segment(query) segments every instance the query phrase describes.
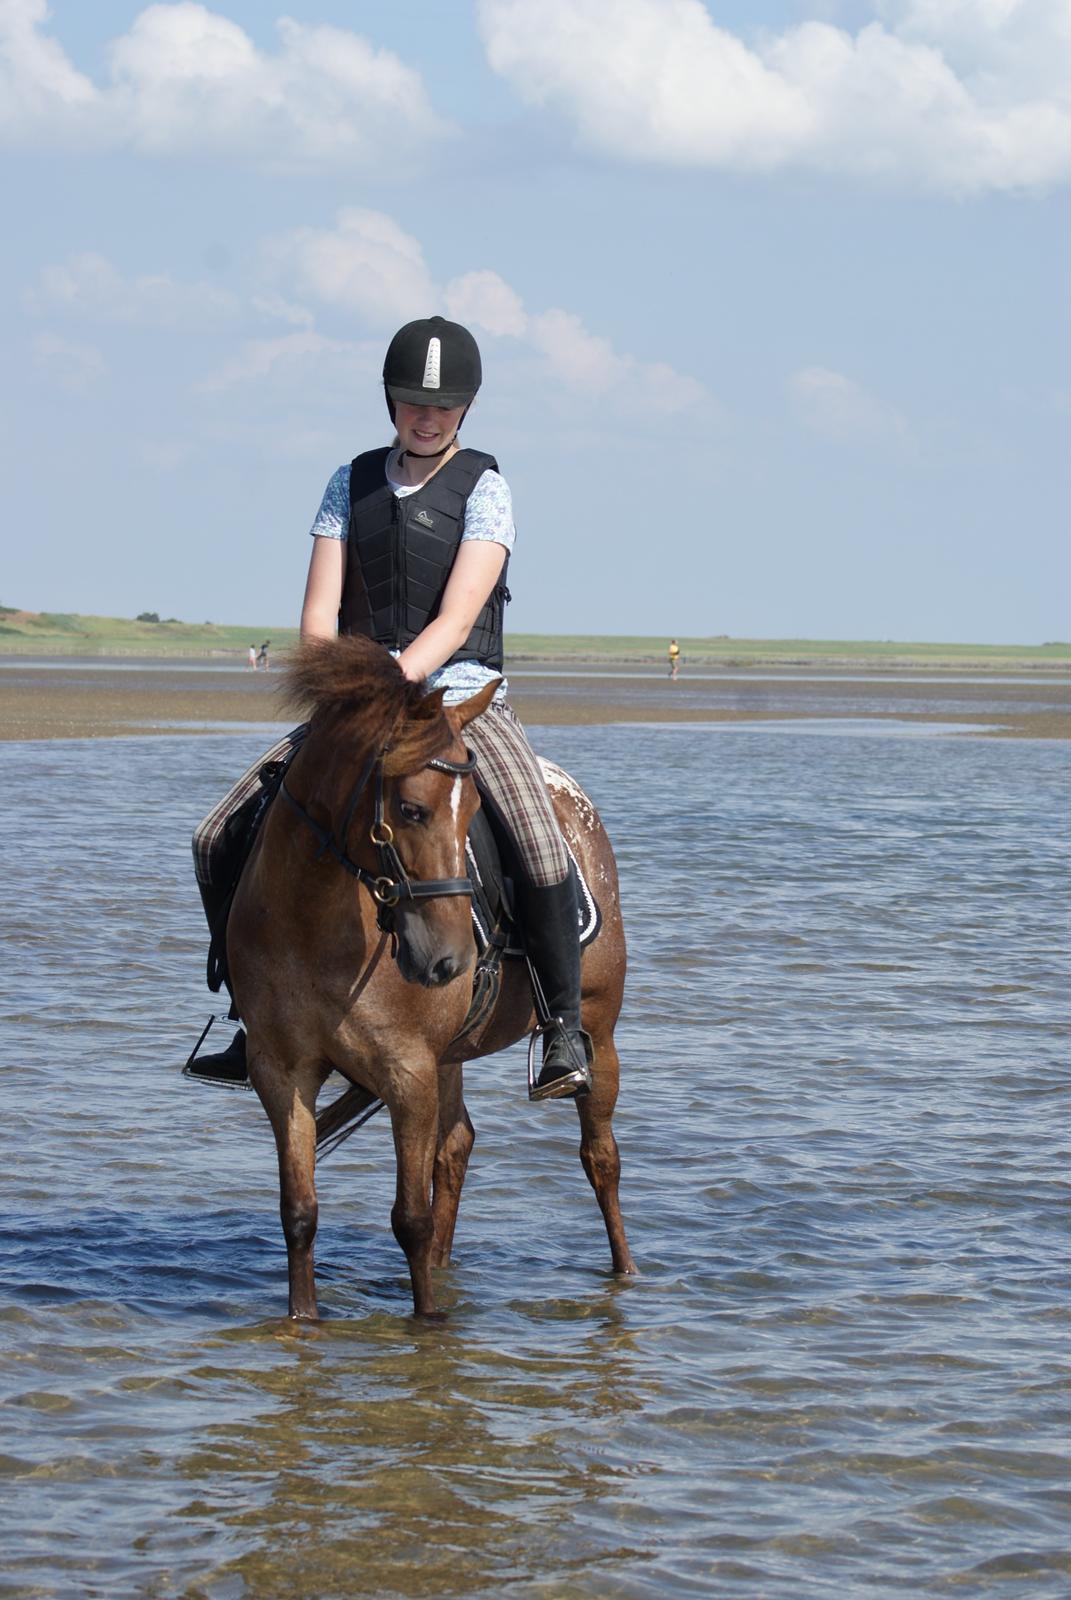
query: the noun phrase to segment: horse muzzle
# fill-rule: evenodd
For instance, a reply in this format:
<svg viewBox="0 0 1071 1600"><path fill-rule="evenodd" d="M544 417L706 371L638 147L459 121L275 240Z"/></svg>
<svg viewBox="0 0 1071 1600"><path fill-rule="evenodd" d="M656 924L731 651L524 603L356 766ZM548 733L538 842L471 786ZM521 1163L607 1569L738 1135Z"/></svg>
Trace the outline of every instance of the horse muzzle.
<svg viewBox="0 0 1071 1600"><path fill-rule="evenodd" d="M429 988L439 988L451 983L468 971L472 964L474 951L471 935L462 943L437 936L418 913L414 915L409 908L400 908L396 915L394 931L397 939L397 963L404 980Z"/></svg>

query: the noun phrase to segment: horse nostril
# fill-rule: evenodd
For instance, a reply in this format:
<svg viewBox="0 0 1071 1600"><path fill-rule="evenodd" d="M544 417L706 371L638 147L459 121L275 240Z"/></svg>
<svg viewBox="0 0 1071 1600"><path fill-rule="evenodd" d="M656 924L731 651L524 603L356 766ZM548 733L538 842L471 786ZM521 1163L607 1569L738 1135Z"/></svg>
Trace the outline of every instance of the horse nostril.
<svg viewBox="0 0 1071 1600"><path fill-rule="evenodd" d="M453 957L443 957L432 967L430 975L431 983L435 986L443 986L454 980L459 974L461 967Z"/></svg>

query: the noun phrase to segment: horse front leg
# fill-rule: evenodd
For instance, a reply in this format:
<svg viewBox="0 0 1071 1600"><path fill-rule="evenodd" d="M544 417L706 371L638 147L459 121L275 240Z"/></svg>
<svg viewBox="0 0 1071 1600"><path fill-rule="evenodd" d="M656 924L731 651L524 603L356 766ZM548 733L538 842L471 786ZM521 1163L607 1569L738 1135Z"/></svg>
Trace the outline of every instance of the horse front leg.
<svg viewBox="0 0 1071 1600"><path fill-rule="evenodd" d="M289 1317L298 1320L318 1319L313 1248L318 1219L318 1205L315 1187L315 1102L324 1073L312 1071L298 1074L289 1071L267 1054L249 1049L249 1077L267 1112L276 1139L280 1182L280 1213L287 1250L289 1283Z"/></svg>
<svg viewBox="0 0 1071 1600"><path fill-rule="evenodd" d="M433 1236L431 1263L433 1267L444 1267L449 1264L462 1189L475 1136L463 1099L462 1067L458 1064L442 1069L439 1081L438 1143L433 1172Z"/></svg>
<svg viewBox="0 0 1071 1600"><path fill-rule="evenodd" d="M612 1034L599 1037L593 1031L594 1055L592 1092L576 1101L581 1126L580 1159L596 1196L605 1224L615 1273L633 1276L637 1272L627 1240L619 1202L620 1154L612 1129L612 1115L617 1100L619 1080L619 1060Z"/></svg>
<svg viewBox="0 0 1071 1600"><path fill-rule="evenodd" d="M429 1061L423 1071L407 1072L401 1097L388 1102L391 1114L397 1165L396 1199L391 1214L392 1230L406 1257L411 1277L415 1315L432 1317L436 1310L431 1274L431 1265L434 1228L431 1194L438 1130L438 1090L436 1062Z"/></svg>

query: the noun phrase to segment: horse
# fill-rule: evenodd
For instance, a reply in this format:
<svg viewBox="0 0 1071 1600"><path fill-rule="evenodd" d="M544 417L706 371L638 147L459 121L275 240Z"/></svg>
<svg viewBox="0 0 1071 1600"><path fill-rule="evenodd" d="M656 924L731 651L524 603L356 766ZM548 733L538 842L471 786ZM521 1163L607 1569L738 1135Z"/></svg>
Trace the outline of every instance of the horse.
<svg viewBox="0 0 1071 1600"><path fill-rule="evenodd" d="M444 707L443 693L409 682L385 648L357 635L301 644L287 668L287 697L310 711L309 730L264 821L236 890L226 934L232 993L246 1027L249 1078L272 1124L278 1155L282 1228L287 1248L290 1317L301 1320L318 1318L313 1249L318 1217L315 1174L317 1142L378 1099L390 1112L397 1169L391 1227L408 1263L415 1315L437 1316L433 1271L449 1264L460 1197L475 1134L463 1100L462 1065L519 1040L536 1025L526 963L505 960L498 997L483 1021L466 1033L475 949L464 841L479 800L463 729L489 705L499 679L459 705ZM593 805L564 773L552 797L564 835L600 901L603 927L582 958L583 1024L594 1042L593 1091L575 1101L580 1123L580 1158L605 1221L614 1273L635 1273L619 1205L620 1158L611 1123L620 1081L614 1031L622 1000L626 955L613 851ZM334 1069L350 1086L317 1120L317 1095Z"/></svg>

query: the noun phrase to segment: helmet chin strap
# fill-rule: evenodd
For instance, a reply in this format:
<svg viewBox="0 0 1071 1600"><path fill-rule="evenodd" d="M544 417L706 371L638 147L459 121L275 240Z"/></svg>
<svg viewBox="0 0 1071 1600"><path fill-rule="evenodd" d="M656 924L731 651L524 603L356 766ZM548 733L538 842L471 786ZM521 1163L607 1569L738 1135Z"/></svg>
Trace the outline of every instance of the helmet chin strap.
<svg viewBox="0 0 1071 1600"><path fill-rule="evenodd" d="M438 459L447 453L455 445L457 438L456 432L447 445L441 450L437 452L418 453L405 450L401 451L398 458L400 464L407 456L419 461L428 461Z"/></svg>

